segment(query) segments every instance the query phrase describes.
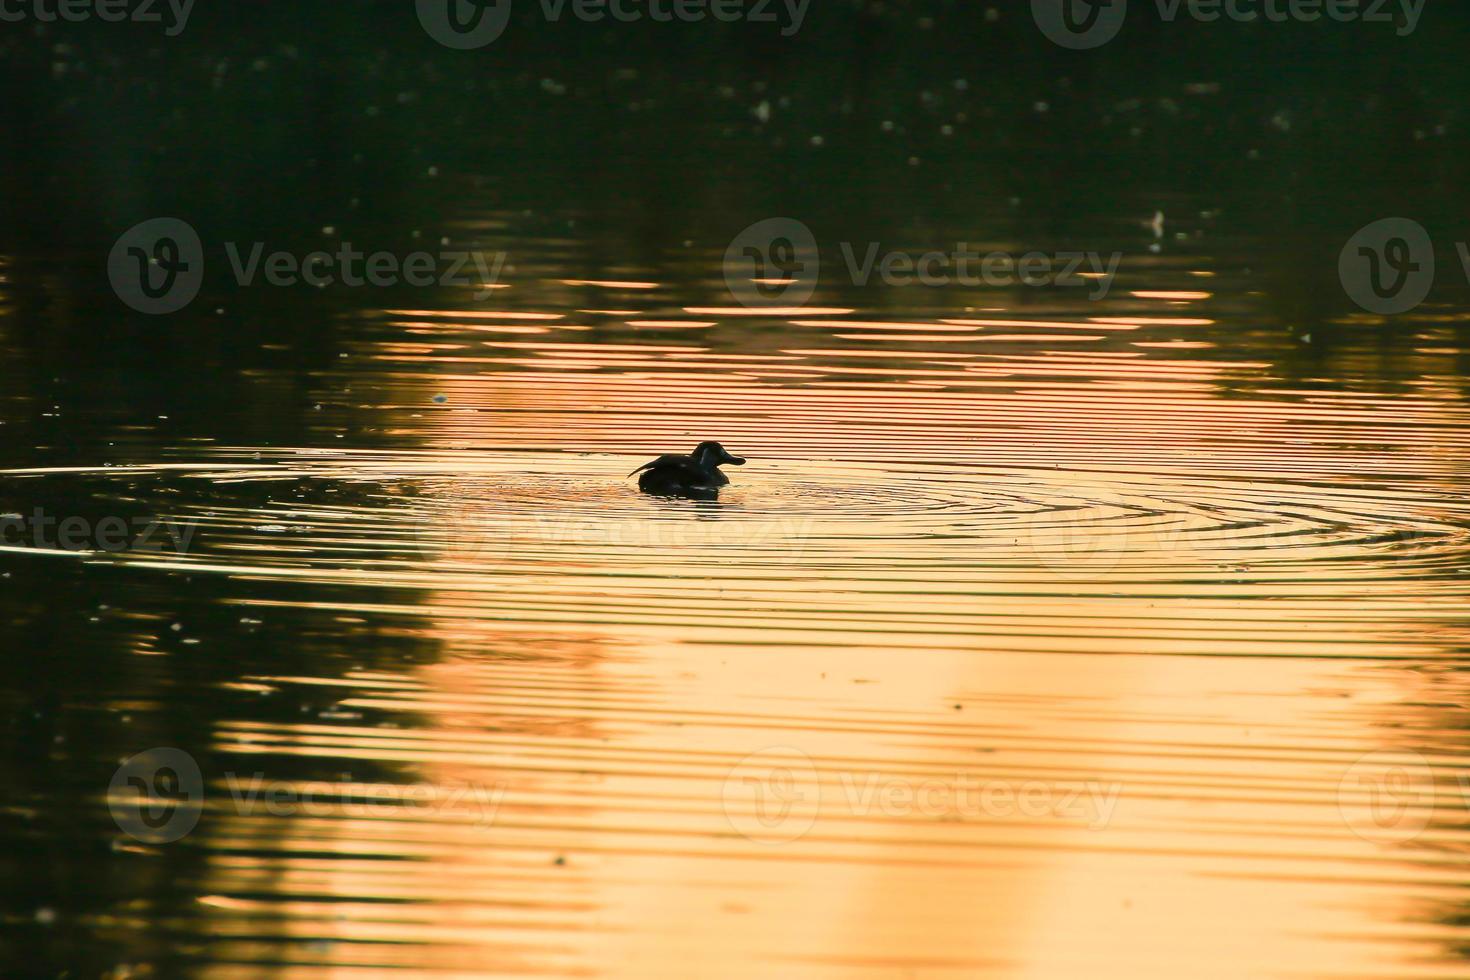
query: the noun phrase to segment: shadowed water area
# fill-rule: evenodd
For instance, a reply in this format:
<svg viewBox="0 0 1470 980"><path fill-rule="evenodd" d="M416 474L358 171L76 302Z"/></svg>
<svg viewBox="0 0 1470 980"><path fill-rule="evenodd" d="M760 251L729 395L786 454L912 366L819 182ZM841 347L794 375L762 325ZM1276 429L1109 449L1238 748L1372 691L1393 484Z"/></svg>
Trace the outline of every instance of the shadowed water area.
<svg viewBox="0 0 1470 980"><path fill-rule="evenodd" d="M813 977L1122 976L1451 977L1465 971L1470 533L1467 290L1457 263L1453 148L1416 150L1412 188L1391 139L1361 185L1333 175L1338 139L1413 115L1387 109L1295 143L1271 114L1210 101L1259 80L1151 81L1137 108L1055 87L985 93L979 73L945 65L898 97L857 71L833 93L737 78L677 83L647 68L583 91L550 70L511 78L493 166L468 127L484 88L445 98L439 61L321 98L287 149L260 150L258 214L208 179L260 136L255 126L184 158L190 175L163 189L110 185L63 236L38 231L91 177L62 171L12 208L0 265L0 512L156 524L153 539L124 550L9 539L0 549L5 655L7 956L96 974L749 976ZM492 285L280 287L231 281L224 243L281 250L471 250L505 259ZM841 247L1119 253L1107 288L853 283ZM1435 230L1441 272L1426 304L1393 318L1355 308L1336 281L1338 250L1360 224L1404 211ZM199 299L168 318L133 314L110 293L103 262L117 232L166 213L199 227L209 270ZM731 298L725 249L745 226L780 214L806 223L820 246L819 280L804 305L754 311ZM748 459L714 501L640 496L630 470L710 438ZM199 767L147 785L191 821L177 840L119 818L118 764L167 747ZM1183 138L1205 144L1233 126L1243 133L1178 176L1143 141ZM203 57L170 70L216 78L234 107L257 91ZM561 141L570 124L607 135L595 175ZM751 107L787 96L827 124L759 120ZM213 110L185 105L139 145L208 124ZM680 84L729 113L681 126ZM1096 144L1133 165L1100 175L1086 159ZM46 138L11 173L66 155ZM92 117L60 108L39 134ZM301 71L277 51L255 75ZM114 146L80 169L136 159Z"/></svg>

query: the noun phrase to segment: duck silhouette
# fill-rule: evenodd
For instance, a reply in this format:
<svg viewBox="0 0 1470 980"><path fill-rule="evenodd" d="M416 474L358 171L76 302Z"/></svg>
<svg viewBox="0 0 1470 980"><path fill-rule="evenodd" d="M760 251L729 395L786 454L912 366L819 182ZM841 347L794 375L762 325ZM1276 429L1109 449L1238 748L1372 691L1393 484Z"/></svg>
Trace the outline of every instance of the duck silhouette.
<svg viewBox="0 0 1470 980"><path fill-rule="evenodd" d="M709 498L717 493L719 487L726 485L731 481L718 469L721 464L743 465L746 460L728 453L718 442L706 441L701 443L688 455L671 454L662 456L634 470L629 476L640 474L639 490L647 494Z"/></svg>

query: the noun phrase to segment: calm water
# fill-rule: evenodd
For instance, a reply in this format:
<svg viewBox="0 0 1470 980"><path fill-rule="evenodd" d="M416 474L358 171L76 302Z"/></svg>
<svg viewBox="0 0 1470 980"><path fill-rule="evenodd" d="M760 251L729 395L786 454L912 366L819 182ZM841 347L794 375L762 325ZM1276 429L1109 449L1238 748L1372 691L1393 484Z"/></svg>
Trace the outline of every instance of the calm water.
<svg viewBox="0 0 1470 980"><path fill-rule="evenodd" d="M121 524L132 547L108 552L93 537L0 542L2 972L122 976L524 975L634 977L1457 977L1470 959L1470 713L1470 294L1452 242L1468 240L1460 20L1383 42L1370 72L1324 30L1306 56L1278 37L1135 30L1091 61L1036 43L1032 25L981 6L922 18L895 4L813 25L789 46L702 34L677 51L647 33L510 34L490 58L437 50L399 21L262 4L246 13L204 10L185 43L37 32L0 36L1 124L0 209L0 515ZM1062 287L856 286L842 272L842 246L1121 254L1105 298ZM236 285L224 244L270 250L473 251L504 259L493 288ZM1399 213L1430 226L1440 273L1427 303L1390 319L1361 312L1342 293L1336 257L1354 228ZM208 255L202 295L170 317L133 314L109 291L105 258L122 229L167 214L192 221ZM801 219L821 245L820 282L801 309L753 312L731 298L723 257L737 231L773 215ZM628 472L707 438L749 459L714 502L640 496Z"/></svg>
<svg viewBox="0 0 1470 980"><path fill-rule="evenodd" d="M1465 942L1464 666L1470 643L1470 418L1461 381L1467 337L1438 310L1387 324L1346 316L1309 339L1284 328L1252 284L1251 243L1169 239L1154 253L1147 208L1102 222L1126 257L1104 302L1042 290L818 287L809 313L749 316L723 293L720 242L677 244L654 261L587 262L576 238L520 231L524 216L467 209L451 234L513 255L503 288L478 301L453 288L331 295L341 349L316 357L290 337L246 346L219 385L267 393L220 416L275 414L270 442L180 436L163 413L117 418L83 397L74 442L52 446L43 435L71 411L66 395L18 398L12 423L37 436L36 463L0 473L7 512L146 515L194 529L188 545L113 554L13 545L2 554L19 687L9 697L16 750L6 834L18 869L9 908L32 953L97 969L303 974L322 968L650 976L1075 976L1102 963L1121 975L1419 976L1458 975ZM202 798L150 772L147 785L198 823L176 842L121 828L109 810L137 797L108 783L122 760L164 746L197 762ZM624 475L648 457L712 436L751 459L716 503L640 497ZM1190 232L1199 211L1177 201L1178 231Z"/></svg>

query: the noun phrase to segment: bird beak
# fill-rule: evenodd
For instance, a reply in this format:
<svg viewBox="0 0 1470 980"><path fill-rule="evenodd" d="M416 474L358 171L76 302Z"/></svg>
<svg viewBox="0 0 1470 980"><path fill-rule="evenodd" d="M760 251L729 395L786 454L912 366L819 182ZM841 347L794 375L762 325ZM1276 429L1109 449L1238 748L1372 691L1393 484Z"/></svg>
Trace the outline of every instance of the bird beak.
<svg viewBox="0 0 1470 980"><path fill-rule="evenodd" d="M725 462L735 465L744 465L746 461L745 458L726 454L727 456Z"/></svg>

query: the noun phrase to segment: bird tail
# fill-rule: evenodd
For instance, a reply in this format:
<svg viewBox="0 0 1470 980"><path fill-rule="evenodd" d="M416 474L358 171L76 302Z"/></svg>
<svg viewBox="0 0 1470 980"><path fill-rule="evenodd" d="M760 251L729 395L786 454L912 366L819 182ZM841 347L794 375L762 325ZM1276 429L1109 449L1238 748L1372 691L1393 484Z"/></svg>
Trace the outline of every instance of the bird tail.
<svg viewBox="0 0 1470 980"><path fill-rule="evenodd" d="M643 471L652 468L659 461L655 460L644 464L628 474L625 478L626 479Z"/></svg>

